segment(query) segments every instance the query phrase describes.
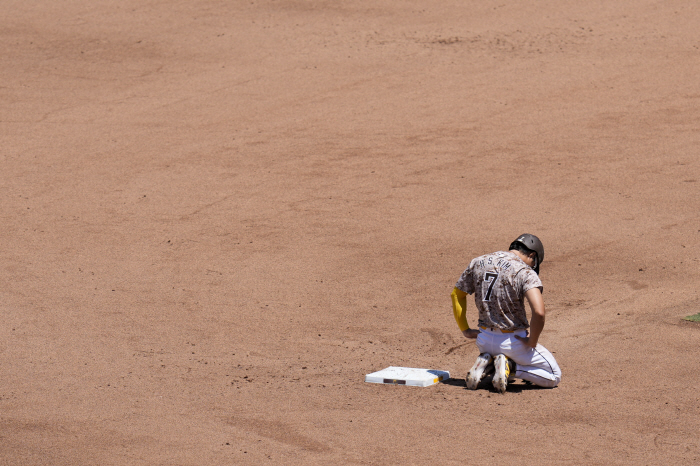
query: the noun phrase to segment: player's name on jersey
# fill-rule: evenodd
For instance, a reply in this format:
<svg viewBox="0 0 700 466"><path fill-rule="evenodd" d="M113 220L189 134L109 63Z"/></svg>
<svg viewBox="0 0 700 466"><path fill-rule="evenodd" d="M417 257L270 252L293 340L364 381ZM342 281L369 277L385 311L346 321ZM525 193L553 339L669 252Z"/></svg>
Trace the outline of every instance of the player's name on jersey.
<svg viewBox="0 0 700 466"><path fill-rule="evenodd" d="M496 262L495 266L503 270L508 270L511 266L512 264L506 259L501 258ZM493 265L493 258L489 256L488 260L483 260L485 259L480 260L479 263L480 267L484 267L487 265Z"/></svg>

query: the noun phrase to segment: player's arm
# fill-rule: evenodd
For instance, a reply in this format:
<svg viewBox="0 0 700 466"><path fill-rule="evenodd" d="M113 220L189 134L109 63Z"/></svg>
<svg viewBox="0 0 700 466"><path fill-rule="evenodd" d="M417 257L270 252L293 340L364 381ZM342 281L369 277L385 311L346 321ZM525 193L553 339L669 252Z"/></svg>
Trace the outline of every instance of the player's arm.
<svg viewBox="0 0 700 466"><path fill-rule="evenodd" d="M541 291L538 286L527 291L525 295L529 303L532 313L529 335L528 337L524 337L514 336L517 338L528 346L534 348L537 346L538 340L545 324L545 307Z"/></svg>
<svg viewBox="0 0 700 466"><path fill-rule="evenodd" d="M456 287L455 287L451 294L454 316L457 323L464 336L468 338L476 338L480 331L470 329L466 318L467 300L466 301L467 294L463 291Z"/></svg>

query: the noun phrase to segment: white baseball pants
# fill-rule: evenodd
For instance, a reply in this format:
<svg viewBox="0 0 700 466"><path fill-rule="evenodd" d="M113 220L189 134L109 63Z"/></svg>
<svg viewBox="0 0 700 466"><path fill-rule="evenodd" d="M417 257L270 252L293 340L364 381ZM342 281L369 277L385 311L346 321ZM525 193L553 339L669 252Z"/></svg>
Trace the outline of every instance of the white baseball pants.
<svg viewBox="0 0 700 466"><path fill-rule="evenodd" d="M561 380L561 371L553 355L539 343L535 348L530 348L514 337L515 334L526 338L527 334L526 330L519 330L512 333L503 333L498 329L488 329L480 328L480 333L477 338L476 343L481 353L489 353L494 357L498 354L503 354L513 360L516 364L516 371L510 375L525 380L542 387L552 388L558 385Z"/></svg>

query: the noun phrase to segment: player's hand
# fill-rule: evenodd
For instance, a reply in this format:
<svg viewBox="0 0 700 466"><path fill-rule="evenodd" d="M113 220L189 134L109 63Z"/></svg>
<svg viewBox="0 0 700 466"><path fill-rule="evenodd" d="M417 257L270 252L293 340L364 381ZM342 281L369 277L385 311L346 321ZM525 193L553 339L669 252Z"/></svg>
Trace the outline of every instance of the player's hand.
<svg viewBox="0 0 700 466"><path fill-rule="evenodd" d="M479 330L473 329L468 329L463 331L462 330L463 335L467 338L472 339L476 339L480 332Z"/></svg>
<svg viewBox="0 0 700 466"><path fill-rule="evenodd" d="M531 338L530 336L524 337L517 335L513 336L524 344L529 347L534 348L537 346L537 341Z"/></svg>

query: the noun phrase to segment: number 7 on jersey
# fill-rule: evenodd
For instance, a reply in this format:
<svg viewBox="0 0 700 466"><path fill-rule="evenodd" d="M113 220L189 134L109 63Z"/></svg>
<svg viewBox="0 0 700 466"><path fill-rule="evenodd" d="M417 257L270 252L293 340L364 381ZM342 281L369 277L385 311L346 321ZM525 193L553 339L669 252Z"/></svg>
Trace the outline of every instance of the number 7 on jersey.
<svg viewBox="0 0 700 466"><path fill-rule="evenodd" d="M483 301L488 301L490 300L493 288L500 274L493 272L486 272L484 278L482 292L485 290L486 291L483 295ZM488 289L486 290L487 285Z"/></svg>

